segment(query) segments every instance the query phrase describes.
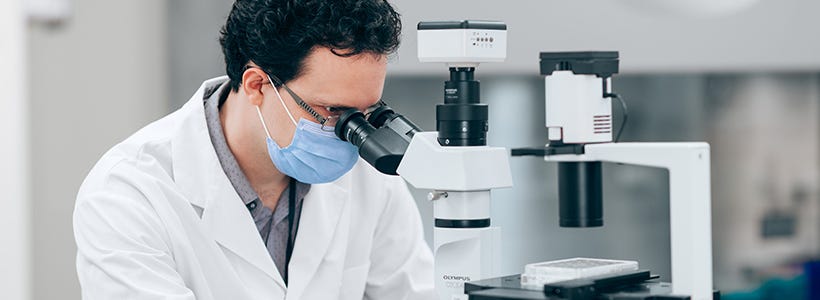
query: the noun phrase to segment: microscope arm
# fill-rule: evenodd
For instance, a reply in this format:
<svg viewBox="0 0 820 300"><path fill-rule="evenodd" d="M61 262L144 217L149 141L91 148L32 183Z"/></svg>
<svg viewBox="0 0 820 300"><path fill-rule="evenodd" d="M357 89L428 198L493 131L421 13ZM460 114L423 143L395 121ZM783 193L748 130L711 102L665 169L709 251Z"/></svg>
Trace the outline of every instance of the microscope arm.
<svg viewBox="0 0 820 300"><path fill-rule="evenodd" d="M671 263L673 290L673 294L691 295L693 300L712 299L713 288L712 282L711 211L710 173L710 146L706 143L605 143L584 145L585 154L577 155L563 155L545 156L545 161L602 161L669 169L670 193Z"/></svg>
<svg viewBox="0 0 820 300"><path fill-rule="evenodd" d="M437 132L420 132L415 134L397 170L399 175L416 188L433 190L428 199L433 200L434 225L435 283L439 299L466 299L464 292L464 282L489 278L499 276L500 229L490 225L490 209L491 189L511 187L513 183L509 163L509 152L505 148L484 146L462 147L442 147L437 140Z"/></svg>

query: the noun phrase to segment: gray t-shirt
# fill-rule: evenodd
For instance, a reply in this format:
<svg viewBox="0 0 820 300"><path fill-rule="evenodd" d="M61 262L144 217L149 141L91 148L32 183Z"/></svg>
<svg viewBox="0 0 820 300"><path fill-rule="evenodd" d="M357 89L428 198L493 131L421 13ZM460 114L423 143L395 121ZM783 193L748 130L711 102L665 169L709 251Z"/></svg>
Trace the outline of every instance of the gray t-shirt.
<svg viewBox="0 0 820 300"><path fill-rule="evenodd" d="M252 216L263 241L267 248L280 274L284 278L288 234L289 194L290 187L284 190L274 210L265 207L243 172L228 145L221 125L219 113L220 104L227 95L230 90L228 83L226 82L214 90L206 91L204 96L205 116L210 138L222 167L225 173ZM295 238L304 197L310 189L310 185L296 181L296 204L292 237ZM259 144L264 144L266 140L260 140ZM257 122L259 120L247 120Z"/></svg>

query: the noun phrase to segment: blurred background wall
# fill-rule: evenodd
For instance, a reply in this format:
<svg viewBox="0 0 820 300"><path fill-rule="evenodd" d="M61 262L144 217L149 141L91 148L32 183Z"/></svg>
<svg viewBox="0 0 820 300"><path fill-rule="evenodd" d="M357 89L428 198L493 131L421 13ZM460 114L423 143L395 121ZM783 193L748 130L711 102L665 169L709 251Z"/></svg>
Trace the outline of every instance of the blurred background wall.
<svg viewBox="0 0 820 300"><path fill-rule="evenodd" d="M462 18L506 20L511 34L507 63L480 65L476 75L482 82L483 101L491 105L489 144L508 147L538 146L545 144L543 82L537 71L537 52L564 50L621 50L622 74L616 75L614 87L629 103L630 117L622 141L708 141L712 146L714 260L716 287L725 291L752 289L768 278L795 276L795 265L820 255L820 233L818 195L820 94L820 39L816 38L820 20L812 15L820 9L820 2L810 0L744 1L722 12L674 5L690 1L575 1L501 2L485 0L423 1L396 0L395 4L404 17L403 46L390 65L383 99L427 130L434 130L434 106L440 102L447 74L445 66L416 63L415 24L420 21ZM28 99L15 112L4 108L0 115L13 115L26 126L14 132L4 127L2 135L26 139L28 154L0 158L13 161L25 160L30 169L0 173L3 183L21 173L31 184L22 190L17 212L29 212L20 221L30 226L2 227L3 237L16 237L23 262L18 262L20 272L30 271L32 299L80 299L74 264L76 252L70 223L75 194L86 173L106 150L141 127L182 105L205 79L224 74L217 34L233 1L155 0L136 1L47 0L70 3L69 15L58 22L31 20L26 30ZM634 259L669 280L668 192L666 171L605 164L605 227L597 229L564 229L557 226L556 166L533 158L512 158L515 188L493 192L493 223L503 229L503 273L519 273L524 263L576 256ZM432 237L432 205L425 200L426 191L414 190L430 241ZM18 73L4 69L0 80Z"/></svg>
<svg viewBox="0 0 820 300"><path fill-rule="evenodd" d="M0 90L4 91L0 99L0 153L0 190L4 191L0 199L0 246L0 270L0 290L3 296L12 299L30 299L31 293L31 230L29 181L29 135L26 81L26 36L25 17L23 13L23 1L2 1L0 5L0 64Z"/></svg>
<svg viewBox="0 0 820 300"><path fill-rule="evenodd" d="M115 1L71 0L71 14L61 22L32 22L29 28L28 52L31 161L31 206L33 238L33 299L81 299L75 268L76 249L72 228L72 214L76 193L85 176L102 154L109 148L143 126L167 113L169 100L166 0L133 0Z"/></svg>

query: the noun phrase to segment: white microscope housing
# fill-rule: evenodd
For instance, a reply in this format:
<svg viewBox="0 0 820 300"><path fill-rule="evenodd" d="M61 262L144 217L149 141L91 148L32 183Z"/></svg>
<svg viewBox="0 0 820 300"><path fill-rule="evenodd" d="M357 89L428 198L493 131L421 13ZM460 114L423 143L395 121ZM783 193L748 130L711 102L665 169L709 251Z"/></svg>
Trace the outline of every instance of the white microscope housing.
<svg viewBox="0 0 820 300"><path fill-rule="evenodd" d="M551 143L558 142L566 144L578 144L612 142L613 138L612 102L607 95L611 94L611 75L618 72L618 52L565 52L549 53L545 52L540 54L542 75L545 75L545 88L546 126L548 130L548 138Z"/></svg>
<svg viewBox="0 0 820 300"><path fill-rule="evenodd" d="M464 282L496 277L499 267L500 229L490 225L490 189L512 187L512 180L509 163L509 151L504 148L487 146L486 135L488 128L488 106L480 102L479 82L474 79L474 69L482 62L502 62L506 56L506 26L503 22L483 21L455 21L451 22L422 22L418 24L418 54L420 61L444 63L450 68L450 78L444 86L444 103L436 105L437 132L422 132L414 135L396 172L416 188L431 190L428 199L434 202L435 226L434 230L435 282L439 300L468 299L464 292Z"/></svg>
<svg viewBox="0 0 820 300"><path fill-rule="evenodd" d="M420 62L432 62L443 63L455 67L475 67L484 62L503 62L506 58L507 35L506 26L503 22L464 20L465 21L420 22L417 27L418 47L418 57Z"/></svg>
<svg viewBox="0 0 820 300"><path fill-rule="evenodd" d="M710 166L710 148L707 143L699 142L673 143L617 143L618 133L613 143L613 129L611 99L621 99L611 91L611 76L618 72L618 52L545 52L540 54L541 75L545 75L546 117L549 144L537 154L513 149L513 155L534 155L543 156L545 160L558 162L559 176L560 226L565 227L594 227L603 226L603 217L601 177L601 162L610 162L662 168L669 170L671 248L672 294L688 295L697 300L713 299L712 272Z"/></svg>

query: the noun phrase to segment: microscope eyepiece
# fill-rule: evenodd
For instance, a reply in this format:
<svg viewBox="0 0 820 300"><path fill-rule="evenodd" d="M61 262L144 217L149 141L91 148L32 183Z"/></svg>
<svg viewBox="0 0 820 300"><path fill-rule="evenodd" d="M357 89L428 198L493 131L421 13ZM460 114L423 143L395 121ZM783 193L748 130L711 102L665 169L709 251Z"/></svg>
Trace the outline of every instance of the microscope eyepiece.
<svg viewBox="0 0 820 300"><path fill-rule="evenodd" d="M359 148L359 155L379 171L391 175L397 175L396 171L414 134L420 130L415 124L395 112L388 106L382 105L366 116L360 111L356 109L350 109L342 113L334 129L336 135L341 139L349 142Z"/></svg>
<svg viewBox="0 0 820 300"><path fill-rule="evenodd" d="M378 128L384 125L387 121L396 116L396 114L391 107L385 105L381 105L372 111L369 116L368 120L374 127Z"/></svg>
<svg viewBox="0 0 820 300"><path fill-rule="evenodd" d="M335 134L343 141L347 141L358 147L360 147L367 139L370 134L376 130L365 118L365 115L360 111L356 109L348 109L340 115L339 119L334 129Z"/></svg>

